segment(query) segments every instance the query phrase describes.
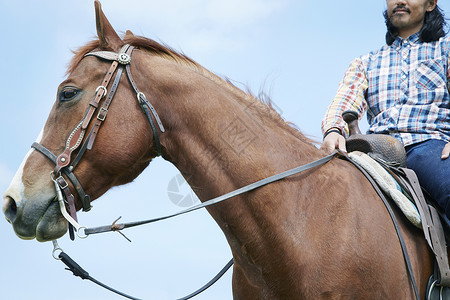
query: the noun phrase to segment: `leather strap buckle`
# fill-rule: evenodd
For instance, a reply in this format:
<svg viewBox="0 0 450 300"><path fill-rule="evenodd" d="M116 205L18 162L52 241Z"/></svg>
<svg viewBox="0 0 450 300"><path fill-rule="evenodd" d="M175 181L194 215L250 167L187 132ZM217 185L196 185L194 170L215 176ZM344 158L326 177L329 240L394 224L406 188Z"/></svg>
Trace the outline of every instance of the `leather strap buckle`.
<svg viewBox="0 0 450 300"><path fill-rule="evenodd" d="M105 119L107 115L108 110L106 108L102 107L102 109L101 107L98 113L97 118L97 119L103 122Z"/></svg>
<svg viewBox="0 0 450 300"><path fill-rule="evenodd" d="M61 176L59 176L56 180L56 181L61 189L62 190L66 189L67 187L68 189L68 184L66 180Z"/></svg>

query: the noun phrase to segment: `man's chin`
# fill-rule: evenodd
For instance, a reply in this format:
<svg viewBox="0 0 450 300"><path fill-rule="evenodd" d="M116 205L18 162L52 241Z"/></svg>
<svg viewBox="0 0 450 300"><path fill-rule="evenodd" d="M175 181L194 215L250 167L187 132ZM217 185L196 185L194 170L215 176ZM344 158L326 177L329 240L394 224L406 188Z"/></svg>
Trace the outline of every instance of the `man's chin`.
<svg viewBox="0 0 450 300"><path fill-rule="evenodd" d="M390 18L390 21L393 27L398 30L405 29L407 29L408 26L412 26L409 23L409 17L410 17L408 13L397 13Z"/></svg>

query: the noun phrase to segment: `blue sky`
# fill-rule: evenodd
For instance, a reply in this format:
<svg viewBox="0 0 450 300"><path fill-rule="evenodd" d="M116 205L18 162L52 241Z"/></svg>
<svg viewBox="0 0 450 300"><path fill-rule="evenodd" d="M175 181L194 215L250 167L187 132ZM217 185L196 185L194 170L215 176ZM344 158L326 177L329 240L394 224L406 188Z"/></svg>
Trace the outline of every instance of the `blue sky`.
<svg viewBox="0 0 450 300"><path fill-rule="evenodd" d="M161 41L186 54L216 74L230 78L237 86L248 87L256 94L262 89L269 94L283 118L296 124L306 134L320 141L320 121L348 65L353 58L381 47L384 42L385 27L382 15L386 1L334 0L313 1L293 0L204 0L128 1L104 0L103 10L117 31L131 30L135 33ZM64 79L66 66L72 55L71 51L92 39L96 35L93 1L12 1L0 0L0 27L3 35L0 56L2 61L0 108L0 190L5 191L15 171L43 126L55 98L57 85ZM130 244L117 234L106 234L72 242L65 236L59 242L61 247L98 279L133 295L146 299L174 299L188 294L210 279L232 256L222 233L206 211L199 211L185 216L125 232L134 241ZM90 283L74 277L51 257L52 244L21 240L15 236L10 225L0 217L0 235L2 239L0 255L0 298L5 299L74 299L121 299ZM171 164L157 158L134 183L113 189L96 201L92 212L79 214L80 223L87 226L106 225L121 215L124 221L155 217L183 209L172 202L168 192L178 172ZM231 299L231 271L220 282L196 299ZM450 16L450 3L440 0L439 5ZM190 191L182 184L179 192L187 195Z"/></svg>

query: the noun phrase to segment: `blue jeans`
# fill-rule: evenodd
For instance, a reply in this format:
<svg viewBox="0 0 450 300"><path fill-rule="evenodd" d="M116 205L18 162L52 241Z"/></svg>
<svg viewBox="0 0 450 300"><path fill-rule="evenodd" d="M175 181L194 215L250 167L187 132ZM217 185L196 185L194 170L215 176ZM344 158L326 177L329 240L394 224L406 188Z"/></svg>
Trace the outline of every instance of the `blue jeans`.
<svg viewBox="0 0 450 300"><path fill-rule="evenodd" d="M447 142L440 140L431 139L423 142L412 145L406 147L407 155L407 167L415 172L422 186L440 206L447 217L447 224L450 216L450 157L444 160L441 159L441 154L443 149Z"/></svg>

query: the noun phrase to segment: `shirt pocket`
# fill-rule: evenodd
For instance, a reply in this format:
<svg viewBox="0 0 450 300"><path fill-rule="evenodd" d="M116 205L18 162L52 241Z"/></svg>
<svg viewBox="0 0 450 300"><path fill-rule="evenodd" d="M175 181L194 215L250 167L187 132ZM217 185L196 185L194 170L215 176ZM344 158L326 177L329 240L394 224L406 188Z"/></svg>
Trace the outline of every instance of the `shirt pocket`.
<svg viewBox="0 0 450 300"><path fill-rule="evenodd" d="M415 73L416 77L416 87L419 89L435 90L437 88L445 86L446 82L446 78L444 69L444 65L442 59L430 59L432 60L427 60L419 62L418 66Z"/></svg>

